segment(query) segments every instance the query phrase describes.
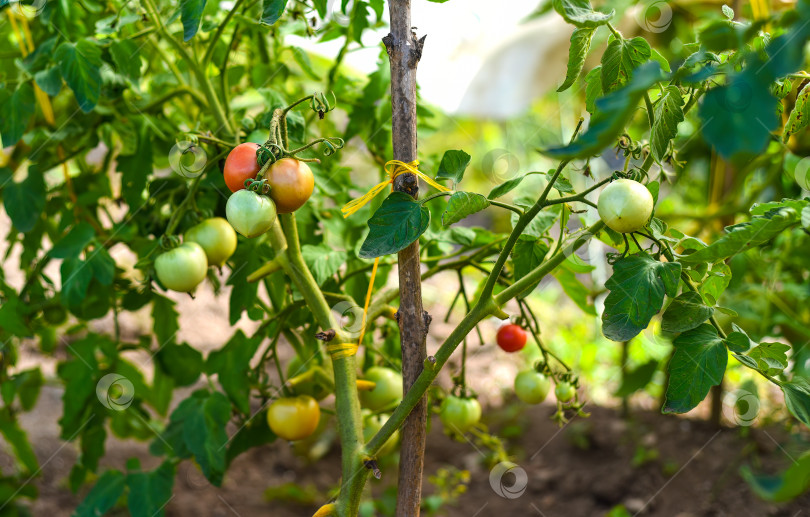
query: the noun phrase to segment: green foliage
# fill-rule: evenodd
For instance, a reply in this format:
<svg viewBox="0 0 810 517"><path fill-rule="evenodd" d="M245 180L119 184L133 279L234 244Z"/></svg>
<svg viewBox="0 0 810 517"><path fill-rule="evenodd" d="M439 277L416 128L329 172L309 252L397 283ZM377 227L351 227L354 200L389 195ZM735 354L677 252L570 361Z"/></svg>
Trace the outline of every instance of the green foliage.
<svg viewBox="0 0 810 517"><path fill-rule="evenodd" d="M720 384L726 369L728 354L723 340L712 325L703 324L682 334L672 342L675 349L669 368L670 378L666 393L666 399L663 409L663 413L685 413L697 406L707 395L711 387Z"/></svg>
<svg viewBox="0 0 810 517"><path fill-rule="evenodd" d="M430 213L428 209L416 201L408 194L401 192L392 192L368 221L369 232L359 252L360 258L373 258L395 253L405 248L417 239L427 230L430 220Z"/></svg>

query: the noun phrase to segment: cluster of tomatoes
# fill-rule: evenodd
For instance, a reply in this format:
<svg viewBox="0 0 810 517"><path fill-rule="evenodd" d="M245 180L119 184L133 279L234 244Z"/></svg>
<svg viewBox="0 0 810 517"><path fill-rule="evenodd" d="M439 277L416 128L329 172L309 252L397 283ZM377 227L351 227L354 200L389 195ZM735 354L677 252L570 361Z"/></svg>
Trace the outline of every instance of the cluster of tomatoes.
<svg viewBox="0 0 810 517"><path fill-rule="evenodd" d="M235 230L244 236L250 238L256 237L266 232L272 227L277 213L291 213L299 209L310 197L314 189L314 176L307 163L291 158L282 158L271 165L263 178L271 189L267 196L245 188L245 182L256 178L261 168L257 160L256 154L259 147L256 143L247 142L237 146L229 153L224 166L224 178L227 186L233 193L226 204L226 213L228 220Z"/></svg>
<svg viewBox="0 0 810 517"><path fill-rule="evenodd" d="M206 219L186 232L182 244L158 256L154 264L157 278L165 288L180 292L192 292L205 278L209 266L221 267L236 249L237 237L235 231L249 238L257 237L272 228L277 213L291 213L301 207L310 197L314 189L314 177L311 170L305 163L293 158L283 158L270 166L264 178L271 189L267 196L244 188L246 180L255 179L260 170L256 155L259 146L254 143L244 143L237 146L229 153L224 166L224 181L232 193L226 205L227 220L219 217Z"/></svg>
<svg viewBox="0 0 810 517"><path fill-rule="evenodd" d="M268 408L267 419L270 429L280 438L290 441L303 440L314 433L320 421L320 408L317 402L329 395L329 390L312 382L294 387L295 395L282 397L274 401ZM394 370L386 367L374 366L365 371L364 380L374 384L372 389L359 390L359 397L363 410L364 437L367 442L379 431L390 415L386 412L393 409L401 402L403 394L402 376ZM288 378L305 372L304 367L296 356L287 367ZM380 451L381 456L391 451L396 445L398 438L398 431L384 445ZM327 361L324 365L327 370L330 368Z"/></svg>

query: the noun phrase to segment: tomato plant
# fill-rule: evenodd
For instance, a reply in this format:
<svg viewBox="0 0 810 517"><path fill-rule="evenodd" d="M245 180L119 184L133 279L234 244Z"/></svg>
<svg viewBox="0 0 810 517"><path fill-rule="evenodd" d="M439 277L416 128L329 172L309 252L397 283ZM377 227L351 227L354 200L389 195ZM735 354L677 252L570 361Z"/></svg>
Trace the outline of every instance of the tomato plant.
<svg viewBox="0 0 810 517"><path fill-rule="evenodd" d="M172 499L172 482L183 462L219 487L236 457L279 437L308 444L340 442L342 458L334 473L334 498L319 514L355 517L380 466L376 459L400 437L399 515L420 513L426 422L433 401L442 400L438 417L448 429L465 432L509 460L472 393L468 350L495 324L490 320L511 321L497 332L498 346L538 366L504 382L525 402L541 403L554 382L559 424L584 413L584 394L613 388L606 375L591 375L579 341L559 338L569 308L602 331L600 346L622 348L620 397L656 387L664 414L687 414L708 398L710 417L719 424L725 385L755 378L774 401L769 418L793 416L787 428L810 424L807 264L810 249L807 162L810 88L805 44L810 36L810 8L805 0L757 9L704 6L672 10L679 21L669 34L632 36L616 28L626 6L593 8L587 0L556 0L536 14L561 17L574 27L566 72L556 93L537 100L523 118L539 125L521 145L490 121L460 121L418 102L415 73L426 42L415 35L408 1L389 1L390 28L375 71L358 75L345 59L374 39L367 36L385 26L383 2L192 2L93 0L82 2L1 2L0 73L0 186L7 230L0 281L0 432L9 444L15 468L2 471L3 512L26 515L35 492L29 482L44 470L22 425L46 381L61 390L60 438L78 447L65 485L83 498L76 515L101 515L125 504L137 515L164 515ZM205 281L231 332L212 349L182 336L190 301L161 290L192 292ZM149 442L157 462L151 467L102 461L110 436ZM493 148L505 142L531 150L507 177L491 172ZM151 320L151 332L125 327L132 314ZM320 42L339 45L333 57L305 49ZM640 359L639 347L653 340L664 353ZM446 326L430 328L434 312L447 308ZM571 300L544 306L555 288ZM757 488L773 500L785 496L770 485ZM423 301L422 283L435 289ZM133 358L150 357L148 369Z"/></svg>

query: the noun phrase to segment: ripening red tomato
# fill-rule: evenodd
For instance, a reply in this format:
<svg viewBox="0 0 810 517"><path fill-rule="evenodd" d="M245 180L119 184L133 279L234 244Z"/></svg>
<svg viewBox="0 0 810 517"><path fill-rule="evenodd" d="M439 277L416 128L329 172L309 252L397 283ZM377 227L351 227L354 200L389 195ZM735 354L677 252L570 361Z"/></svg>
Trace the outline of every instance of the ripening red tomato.
<svg viewBox="0 0 810 517"><path fill-rule="evenodd" d="M312 171L306 163L292 158L283 158L272 165L264 176L271 188L269 195L275 203L278 213L292 213L301 207L312 195L314 188L314 177Z"/></svg>
<svg viewBox="0 0 810 517"><path fill-rule="evenodd" d="M496 340L499 347L507 352L515 352L521 350L525 345L527 341L527 333L523 328L516 324L508 324L502 326L497 333Z"/></svg>
<svg viewBox="0 0 810 517"><path fill-rule="evenodd" d="M227 156L224 167L224 178L227 186L233 193L244 188L244 182L246 179L255 178L259 171L260 167L257 161L256 152L260 145L250 142L246 142L235 147Z"/></svg>

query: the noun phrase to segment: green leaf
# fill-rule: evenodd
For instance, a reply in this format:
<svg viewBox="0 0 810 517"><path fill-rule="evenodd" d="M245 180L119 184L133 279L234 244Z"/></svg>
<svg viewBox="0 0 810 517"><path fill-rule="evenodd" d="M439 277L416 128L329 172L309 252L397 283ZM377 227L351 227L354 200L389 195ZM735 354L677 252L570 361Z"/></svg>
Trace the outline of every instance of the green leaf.
<svg viewBox="0 0 810 517"><path fill-rule="evenodd" d="M305 262L311 271L317 283L321 285L335 274L343 264L345 264L348 256L346 251L336 250L324 244L320 245L307 245L302 246L302 254Z"/></svg>
<svg viewBox="0 0 810 517"><path fill-rule="evenodd" d="M745 466L740 470L741 475L759 497L767 501L777 503L792 501L806 492L810 487L810 451L803 454L789 466L787 470L777 475L768 476L754 474L749 467Z"/></svg>
<svg viewBox="0 0 810 517"><path fill-rule="evenodd" d="M14 454L27 473L32 474L38 473L39 469L39 463L26 433L20 426L16 418L12 415L7 407L0 409L0 432L5 439L6 443L10 445L14 450Z"/></svg>
<svg viewBox="0 0 810 517"><path fill-rule="evenodd" d="M595 308L589 299L591 293L589 289L579 281L573 271L563 266L555 270L553 274L560 284L566 295L585 313L596 317L597 313Z"/></svg>
<svg viewBox="0 0 810 517"><path fill-rule="evenodd" d="M0 135L3 147L8 147L16 144L22 137L35 110L35 100L33 88L29 82L25 82L20 84L13 94L9 95L6 92L0 93Z"/></svg>
<svg viewBox="0 0 810 517"><path fill-rule="evenodd" d="M233 336L221 349L211 352L208 356L205 367L206 371L209 375L217 374L220 384L239 410L246 414L250 414L250 380L247 373L251 371L250 361L258 348L261 341L261 336L255 336L249 339L240 329Z"/></svg>
<svg viewBox="0 0 810 517"><path fill-rule="evenodd" d="M15 228L19 231L25 233L33 229L40 218L46 203L46 188L43 175L36 166L32 165L28 167L28 176L22 183L10 182L3 189L3 201L4 207Z"/></svg>
<svg viewBox="0 0 810 517"><path fill-rule="evenodd" d="M689 291L683 293L672 301L662 316L662 329L667 332L676 333L683 332L695 328L710 318L713 313L713 309L705 305L701 296L697 293Z"/></svg>
<svg viewBox="0 0 810 517"><path fill-rule="evenodd" d="M256 414L252 416L245 425L241 427L231 439L229 443L226 455L228 465L239 455L254 447L266 444L271 443L277 438L268 425L265 409Z"/></svg>
<svg viewBox="0 0 810 517"><path fill-rule="evenodd" d="M139 119L137 123L138 128L137 137L137 151L130 155L118 157L116 170L123 174L121 179L123 196L130 210L138 210L146 201L145 191L148 179L153 171L153 154L151 134L144 120Z"/></svg>
<svg viewBox="0 0 810 517"><path fill-rule="evenodd" d="M670 377L667 389L663 413L685 413L696 407L707 395L711 387L721 383L727 365L728 353L724 343L713 326L709 324L703 324L698 327L683 333L674 340L673 344L675 348L669 367Z"/></svg>
<svg viewBox="0 0 810 517"><path fill-rule="evenodd" d="M747 69L741 73L730 76L726 85L710 89L706 94L700 106L699 115L703 123L703 132L706 139L722 156L728 159L737 155L752 156L763 150L770 140L771 132L777 128L779 122L776 108L779 101L770 93L769 87L770 83L765 74Z"/></svg>
<svg viewBox="0 0 810 517"><path fill-rule="evenodd" d="M810 230L810 206L803 208L801 214L801 223L803 228Z"/></svg>
<svg viewBox="0 0 810 517"><path fill-rule="evenodd" d="M40 71L35 74L34 77L36 84L47 94L52 97L57 95L61 91L62 83L62 76L58 67L54 66L45 70Z"/></svg>
<svg viewBox="0 0 810 517"><path fill-rule="evenodd" d="M107 470L99 478L95 485L90 491L74 512L72 517L95 517L103 515L114 507L116 503L123 493L126 479L124 475L118 470Z"/></svg>
<svg viewBox="0 0 810 517"><path fill-rule="evenodd" d="M777 374L787 368L788 364L787 353L790 349L790 346L786 344L773 342L765 342L756 346L746 354L756 361L758 370L772 376Z"/></svg>
<svg viewBox="0 0 810 517"><path fill-rule="evenodd" d="M664 95L658 101L654 108L654 122L651 133L651 147L654 158L660 162L666 154L669 143L677 134L677 125L684 120L684 116L682 108L685 103L679 88L673 85L666 87Z"/></svg>
<svg viewBox="0 0 810 517"><path fill-rule="evenodd" d="M671 68L670 64L664 56L658 51L654 48L651 48L651 58L657 62L658 62L661 67L663 71L668 73L671 72Z"/></svg>
<svg viewBox="0 0 810 517"><path fill-rule="evenodd" d="M781 384L780 387L784 393L786 406L791 413L799 420L806 425L810 427L810 385L805 378L796 377L792 380Z"/></svg>
<svg viewBox="0 0 810 517"><path fill-rule="evenodd" d="M691 254L679 257L679 261L686 263L716 262L746 251L770 240L788 228L795 225L799 222L799 214L791 208L779 208L760 216L753 216L751 221L730 226L725 228L726 234L710 245Z"/></svg>
<svg viewBox="0 0 810 517"><path fill-rule="evenodd" d="M267 25L274 25L281 17L286 7L287 0L263 0L263 4L261 22Z"/></svg>
<svg viewBox="0 0 810 517"><path fill-rule="evenodd" d="M358 255L362 258L374 258L398 252L417 240L428 227L430 218L430 213L428 209L415 201L408 194L401 192L393 192L387 197L368 222L369 233L362 245Z"/></svg>
<svg viewBox="0 0 810 517"><path fill-rule="evenodd" d="M650 62L637 69L629 83L625 86L596 101L596 112L589 124L588 130L575 141L566 146L542 150L544 154L560 159L584 158L597 154L607 147L613 144L614 139L621 133L627 122L635 112L637 105L649 87L662 78L661 72L658 63Z"/></svg>
<svg viewBox="0 0 810 517"><path fill-rule="evenodd" d="M176 303L161 295L154 293L152 300L153 307L152 308L153 328L159 346L162 347L175 342L175 338L179 330L178 319L178 314L174 307Z"/></svg>
<svg viewBox="0 0 810 517"><path fill-rule="evenodd" d="M651 381L658 368L658 361L653 359L642 365L625 373L622 378L622 383L614 395L621 398L625 398L638 391L645 388Z"/></svg>
<svg viewBox="0 0 810 517"><path fill-rule="evenodd" d="M556 91L561 92L567 90L577 79L583 68L588 51L589 51L592 39L595 32L595 28L578 28L574 30L570 39L569 56L566 77L563 83Z"/></svg>
<svg viewBox="0 0 810 517"><path fill-rule="evenodd" d="M515 281L519 280L525 276L535 268L541 264L549 250L548 246L543 240L527 235L522 235L515 244L512 253L512 259L514 266ZM524 297L533 291L539 283L539 281L532 286L521 293L521 297Z"/></svg>
<svg viewBox="0 0 810 517"><path fill-rule="evenodd" d="M63 414L59 421L61 428L61 437L66 440L73 439L80 430L87 425L89 419L85 416L92 407L90 402L95 399L96 377L98 365L94 352L105 339L91 333L86 338L73 342L70 349L75 358L59 364L57 369L58 375L64 382L65 388L63 395Z"/></svg>
<svg viewBox="0 0 810 517"><path fill-rule="evenodd" d="M448 226L461 220L488 207L490 204L489 200L481 194L459 191L453 193L448 201L446 209L442 215L442 225Z"/></svg>
<svg viewBox="0 0 810 517"><path fill-rule="evenodd" d="M304 72L306 74L313 80L321 80L320 76L314 71L309 55L306 50L299 47L290 47L293 52L293 57Z"/></svg>
<svg viewBox="0 0 810 517"><path fill-rule="evenodd" d="M157 362L166 373L173 378L176 386L187 386L193 384L199 377L203 369L204 361L202 354L198 351L186 343L178 344L169 343L162 347L156 355Z"/></svg>
<svg viewBox="0 0 810 517"><path fill-rule="evenodd" d="M601 64L591 70L585 77L586 89L586 110L592 115L595 113L596 109L595 103L598 98L602 97L603 93L601 78Z"/></svg>
<svg viewBox="0 0 810 517"><path fill-rule="evenodd" d="M632 77L634 70L649 60L651 56L650 46L644 38L636 37L630 40L622 39L611 39L602 57L601 64L601 85L606 94L612 92L628 83Z"/></svg>
<svg viewBox="0 0 810 517"><path fill-rule="evenodd" d="M93 278L93 270L87 266L87 262L77 258L65 259L60 268L62 288L61 294L62 300L69 309L73 309L81 305L87 294L88 287Z"/></svg>
<svg viewBox="0 0 810 517"><path fill-rule="evenodd" d="M183 27L184 41L188 41L195 36L199 29L202 16L206 4L206 0L180 0L179 10L180 10Z"/></svg>
<svg viewBox="0 0 810 517"><path fill-rule="evenodd" d="M72 228L66 235L56 242L50 252L51 256L58 259L73 258L77 257L93 239L95 235L95 231L89 223L82 222Z"/></svg>
<svg viewBox="0 0 810 517"><path fill-rule="evenodd" d="M130 472L126 477L126 484L129 490L128 501L128 509L131 517L162 517L165 513L164 509L171 498L175 475L175 466L169 461L165 461L156 469L149 472Z"/></svg>
<svg viewBox="0 0 810 517"><path fill-rule="evenodd" d="M677 291L681 266L678 262L666 263L657 261L644 253L624 257L613 264L613 274L604 286L611 291L605 300L605 307L602 317L603 324L602 331L606 338L616 341L628 341L648 326L651 318L661 310L665 294L674 297Z"/></svg>
<svg viewBox="0 0 810 517"><path fill-rule="evenodd" d="M700 286L699 290L701 294L709 303L716 304L730 283L732 276L731 268L724 263L720 262L714 264Z"/></svg>
<svg viewBox="0 0 810 517"><path fill-rule="evenodd" d="M726 345L731 352L740 353L746 353L751 347L752 342L749 337L741 330L729 333L726 339Z"/></svg>
<svg viewBox="0 0 810 517"><path fill-rule="evenodd" d="M448 178L453 180L454 184L458 184L462 179L465 171L471 160L471 156L462 150L447 150L443 155L436 175L436 179Z"/></svg>
<svg viewBox="0 0 810 517"><path fill-rule="evenodd" d="M184 422L183 433L186 445L195 458L206 478L215 486L221 485L226 467L225 457L227 440L226 426L230 420L231 410L231 405L226 397L222 393L214 392L205 399L194 399L200 401ZM248 393L244 393L246 398Z"/></svg>
<svg viewBox="0 0 810 517"><path fill-rule="evenodd" d="M141 59L139 53L139 46L135 44L132 40L117 40L112 43L109 48L112 59L120 73L134 82L140 78L141 74L140 68L141 66Z"/></svg>
<svg viewBox="0 0 810 517"><path fill-rule="evenodd" d="M491 190L487 197L489 199L496 199L506 194L515 188L527 177L534 174L544 174L543 172L537 171L529 172L522 176L519 176L506 181L495 187Z"/></svg>
<svg viewBox="0 0 810 517"><path fill-rule="evenodd" d="M614 14L614 10L604 13L593 10L589 0L553 0L553 7L567 22L581 28L584 27L592 27L594 28L607 23L611 20Z"/></svg>
<svg viewBox="0 0 810 517"><path fill-rule="evenodd" d="M67 42L61 43L55 52L54 59L58 64L62 76L73 92L82 111L86 113L92 110L98 102L101 91L101 73L100 68L102 64L101 49L89 40L82 39L75 43Z"/></svg>
<svg viewBox="0 0 810 517"><path fill-rule="evenodd" d="M807 127L810 122L810 82L802 88L797 96L794 107L790 114L787 122L784 127L782 135L782 142L787 143L791 135L792 135Z"/></svg>
<svg viewBox="0 0 810 517"><path fill-rule="evenodd" d="M6 298L6 300L0 306L0 328L7 333L20 337L28 337L32 333L26 325L21 309L25 309L25 304L21 304L19 298L12 291Z"/></svg>

